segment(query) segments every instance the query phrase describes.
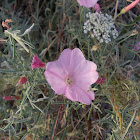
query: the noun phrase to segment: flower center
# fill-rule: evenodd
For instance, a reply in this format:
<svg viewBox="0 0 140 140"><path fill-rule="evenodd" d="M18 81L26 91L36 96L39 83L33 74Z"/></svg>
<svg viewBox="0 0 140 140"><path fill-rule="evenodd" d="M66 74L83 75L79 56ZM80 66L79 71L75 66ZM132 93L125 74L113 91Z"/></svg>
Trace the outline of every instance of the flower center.
<svg viewBox="0 0 140 140"><path fill-rule="evenodd" d="M73 79L69 77L67 77L65 81L67 85L72 85L73 81Z"/></svg>

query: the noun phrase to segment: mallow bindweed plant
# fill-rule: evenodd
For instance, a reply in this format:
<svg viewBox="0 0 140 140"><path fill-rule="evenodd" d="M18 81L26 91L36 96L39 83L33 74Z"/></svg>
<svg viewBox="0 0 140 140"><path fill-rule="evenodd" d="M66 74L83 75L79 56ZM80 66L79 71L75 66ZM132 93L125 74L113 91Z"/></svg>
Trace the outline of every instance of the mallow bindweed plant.
<svg viewBox="0 0 140 140"><path fill-rule="evenodd" d="M123 0L119 3L112 1L110 5L105 1L87 0L86 4L84 0L70 1L61 0L55 1L51 0L47 1L36 1L19 3L19 1L4 1L0 3L2 22L0 29L1 32L0 37L0 139L23 140L49 140L53 139L60 140L67 140L74 139L79 140L83 139L92 140L139 140L140 113L139 106L140 108L139 75L139 23L140 21L138 15L139 4L137 0L126 8L122 8L130 4ZM115 13L121 11L119 15ZM135 6L135 9L130 9Z"/></svg>

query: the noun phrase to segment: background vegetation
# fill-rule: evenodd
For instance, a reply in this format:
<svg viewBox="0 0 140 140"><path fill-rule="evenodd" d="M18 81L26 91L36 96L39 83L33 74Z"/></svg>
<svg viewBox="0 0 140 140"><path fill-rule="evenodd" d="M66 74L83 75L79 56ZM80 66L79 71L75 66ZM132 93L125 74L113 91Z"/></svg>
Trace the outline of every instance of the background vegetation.
<svg viewBox="0 0 140 140"><path fill-rule="evenodd" d="M94 10L80 7L76 0L4 0L0 2L0 11L1 23L7 19L11 19L13 22L9 24L10 26L11 35L4 32L5 28L0 25L0 139L3 140L20 140L33 140L49 140L54 139L59 140L82 140L86 139L93 140L140 140L140 93L139 89L140 79L140 62L139 64L140 51L133 51L134 45L140 41L140 8L139 4L134 8L125 14L119 16L115 21L116 27L119 33L119 37L108 44L104 43L100 44L83 33L83 24L86 19L85 14L90 11L94 12ZM86 58L94 62L98 65L98 71L101 77L105 77L105 82L102 84L95 84L91 86L95 91L96 98L89 107L81 104L67 100L62 96L56 95L45 80L43 69L31 69L31 64L34 54L38 54L41 60L46 63L50 61L56 60L64 48L73 48L76 47L81 48ZM100 0L98 3L100 4L102 12L114 16L118 14L122 9L131 2L124 0ZM10 96L12 95L17 95L23 98L20 100L8 101L2 99L3 96ZM28 82L24 85L20 85L16 86L21 75L25 75L28 79ZM24 33L24 31L30 27L34 22L34 26L30 32L23 36L19 36ZM92 48L94 45L98 47L98 51L93 51ZM22 42L18 41L18 37L22 38ZM29 53L25 50L25 46L29 49Z"/></svg>

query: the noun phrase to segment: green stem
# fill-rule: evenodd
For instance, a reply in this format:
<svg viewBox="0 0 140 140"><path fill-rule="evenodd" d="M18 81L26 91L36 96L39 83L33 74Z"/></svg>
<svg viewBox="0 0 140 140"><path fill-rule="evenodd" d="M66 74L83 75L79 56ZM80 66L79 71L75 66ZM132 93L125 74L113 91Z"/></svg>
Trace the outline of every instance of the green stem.
<svg viewBox="0 0 140 140"><path fill-rule="evenodd" d="M114 20L122 14L123 13L120 13L114 17L113 20Z"/></svg>

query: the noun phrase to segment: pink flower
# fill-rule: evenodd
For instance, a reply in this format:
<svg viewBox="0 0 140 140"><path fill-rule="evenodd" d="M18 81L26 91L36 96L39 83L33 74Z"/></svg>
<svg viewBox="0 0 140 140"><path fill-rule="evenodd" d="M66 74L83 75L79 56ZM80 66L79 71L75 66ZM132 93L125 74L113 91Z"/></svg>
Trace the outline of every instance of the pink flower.
<svg viewBox="0 0 140 140"><path fill-rule="evenodd" d="M140 42L138 42L134 47L135 48L132 50L137 51L140 49Z"/></svg>
<svg viewBox="0 0 140 140"><path fill-rule="evenodd" d="M17 100L21 100L21 96L4 96L3 99L6 100L14 100L14 98Z"/></svg>
<svg viewBox="0 0 140 140"><path fill-rule="evenodd" d="M45 75L46 79L52 88L56 93L56 94L60 95L64 94L65 97L72 101L78 101L84 104L90 105L91 104L91 100L94 100L95 97L93 92L92 91L88 91L91 84L95 83L97 80L99 76L98 77L98 72L96 71L97 67L96 64L90 61L86 60L83 54L80 49L76 48L72 50L69 49L65 49L61 54L58 60L55 60L57 61L47 63L46 68Z"/></svg>
<svg viewBox="0 0 140 140"><path fill-rule="evenodd" d="M35 54L32 61L32 65L31 63L32 70L36 68L38 68L45 67L45 63L44 63L38 58L37 54Z"/></svg>
<svg viewBox="0 0 140 140"><path fill-rule="evenodd" d="M100 6L97 2L96 4L91 7L97 11L95 12L99 12L100 10Z"/></svg>
<svg viewBox="0 0 140 140"><path fill-rule="evenodd" d="M96 83L101 84L103 84L105 80L104 77L99 78L96 82Z"/></svg>
<svg viewBox="0 0 140 140"><path fill-rule="evenodd" d="M24 76L20 77L20 78L18 82L18 84L20 84L21 85L26 83L27 82L27 78Z"/></svg>
<svg viewBox="0 0 140 140"><path fill-rule="evenodd" d="M81 7L82 6L89 8L92 7L96 4L98 0L77 0Z"/></svg>

